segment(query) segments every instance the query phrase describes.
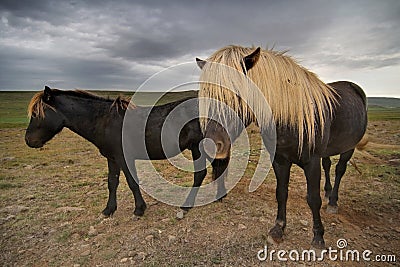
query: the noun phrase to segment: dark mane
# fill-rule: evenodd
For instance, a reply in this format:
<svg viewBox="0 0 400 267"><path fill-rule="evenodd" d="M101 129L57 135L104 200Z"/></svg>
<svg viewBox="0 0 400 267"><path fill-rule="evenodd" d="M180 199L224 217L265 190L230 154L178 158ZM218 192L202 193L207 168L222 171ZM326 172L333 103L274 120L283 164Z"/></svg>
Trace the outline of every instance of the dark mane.
<svg viewBox="0 0 400 267"><path fill-rule="evenodd" d="M121 96L118 96L113 102L111 105L110 110L110 111L114 109L115 109L116 112L119 113L128 109L133 109L137 107L132 103L130 101L128 98L125 98Z"/></svg>
<svg viewBox="0 0 400 267"><path fill-rule="evenodd" d="M100 96L94 94L90 92L78 89L69 91L64 91L56 89L52 89L56 92L54 93L58 93L71 96L93 100L95 100L113 102L114 100Z"/></svg>
<svg viewBox="0 0 400 267"><path fill-rule="evenodd" d="M76 89L78 90L70 91L61 91L70 95L82 98L93 100L106 101L111 103L110 107L110 111L114 110L118 113L122 111L124 111L128 109L132 109L136 107L133 103L130 103L130 99L126 97L124 97L120 95L115 99L110 99L108 96L107 98L96 95L87 91Z"/></svg>
<svg viewBox="0 0 400 267"><path fill-rule="evenodd" d="M115 112L119 113L128 109L135 108L134 104L130 103L130 99L125 97L119 96L115 99L106 98L101 96L96 95L87 91L77 89L77 90L68 91L64 91L57 89L52 89L55 95L66 95L74 97L97 101L109 102L110 106L110 112ZM35 94L31 100L28 106L28 117L31 117L33 115L44 118L44 110L46 107L54 110L56 109L43 101L44 92L42 91Z"/></svg>

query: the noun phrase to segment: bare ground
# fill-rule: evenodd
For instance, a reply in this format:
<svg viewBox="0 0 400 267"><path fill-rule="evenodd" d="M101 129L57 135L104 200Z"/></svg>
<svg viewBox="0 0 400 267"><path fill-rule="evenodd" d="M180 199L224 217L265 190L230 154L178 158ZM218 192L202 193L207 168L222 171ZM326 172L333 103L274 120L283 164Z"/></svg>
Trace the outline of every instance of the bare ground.
<svg viewBox="0 0 400 267"><path fill-rule="evenodd" d="M107 174L106 161L91 144L66 129L41 149L29 149L24 142L22 129L0 129L1 165L0 188L0 228L1 242L0 261L3 266L226 266L295 266L300 265L315 266L393 266L397 263L359 262L349 262L325 260L317 263L307 261L293 262L279 262L275 254L274 261L259 261L256 253L267 245L269 250L298 250L309 249L312 237L312 217L305 199L306 190L304 177L299 168L293 168L290 182L288 206L288 221L283 242L278 245L267 244L267 233L274 223L276 213L275 190L275 179L272 172L257 191L251 193L247 192L251 171L247 172L245 176L223 201L192 209L181 221L176 219L177 208L160 203L143 193L148 205L145 215L139 219L133 219L133 197L122 177L118 193L118 210L112 218L106 219L100 215L107 201ZM362 251L371 250L373 254L394 255L400 260L400 144L400 121L378 121L369 124L370 145L365 152L358 152L353 156L362 175L353 166L349 166L341 184L338 214L327 214L325 201L321 211L325 232L326 246L335 249L337 240L343 237L347 242L347 249ZM191 174L180 175L167 163L157 162L157 168L174 179L184 179L191 181Z"/></svg>

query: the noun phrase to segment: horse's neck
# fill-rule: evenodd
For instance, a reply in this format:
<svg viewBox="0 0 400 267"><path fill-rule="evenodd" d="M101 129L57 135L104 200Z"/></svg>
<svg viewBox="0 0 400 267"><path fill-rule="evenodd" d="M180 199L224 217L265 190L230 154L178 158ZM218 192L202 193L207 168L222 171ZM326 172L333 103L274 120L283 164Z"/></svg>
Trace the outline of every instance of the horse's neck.
<svg viewBox="0 0 400 267"><path fill-rule="evenodd" d="M65 126L77 134L81 136L96 145L98 145L100 139L104 132L104 122L105 118L109 112L110 107L108 103L102 103L98 100L82 99L71 101L70 102L66 101L65 105L62 105L62 111L67 120Z"/></svg>

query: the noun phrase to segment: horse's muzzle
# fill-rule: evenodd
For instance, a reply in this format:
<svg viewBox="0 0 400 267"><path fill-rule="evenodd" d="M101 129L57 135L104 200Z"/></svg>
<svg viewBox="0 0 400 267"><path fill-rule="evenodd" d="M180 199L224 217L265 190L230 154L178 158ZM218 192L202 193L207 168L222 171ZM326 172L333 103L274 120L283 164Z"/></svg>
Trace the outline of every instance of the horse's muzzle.
<svg viewBox="0 0 400 267"><path fill-rule="evenodd" d="M215 142L211 139L209 138L204 138L203 141L204 150L208 157L215 159L224 159L227 157L227 153L225 153L224 148L223 150L224 146L223 142L219 141Z"/></svg>
<svg viewBox="0 0 400 267"><path fill-rule="evenodd" d="M39 140L35 140L31 138L30 138L27 136L25 136L25 141L28 146L32 148L39 148L43 147L44 143Z"/></svg>

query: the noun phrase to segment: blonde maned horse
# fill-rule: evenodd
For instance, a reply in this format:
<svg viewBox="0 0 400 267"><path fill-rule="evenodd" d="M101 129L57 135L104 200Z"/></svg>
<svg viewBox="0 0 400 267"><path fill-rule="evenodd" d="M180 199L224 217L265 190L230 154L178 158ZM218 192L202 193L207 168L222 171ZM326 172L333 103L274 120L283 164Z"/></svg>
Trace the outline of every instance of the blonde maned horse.
<svg viewBox="0 0 400 267"><path fill-rule="evenodd" d="M236 46L227 46L217 51L206 60L195 59L202 70L199 96L204 99L199 101L199 113L206 118L220 117L229 120L226 110L208 99L216 100L225 104L237 113L245 127L254 122L260 126L263 141L268 150L271 142L267 130L270 117L265 114L265 103L254 91L253 87L247 85L246 78L256 85L269 105L276 129L276 139L275 156L272 164L277 180L276 196L278 204L278 211L275 225L268 234L276 242L282 241L284 229L286 225L286 208L290 170L293 163L301 167L304 171L307 181L307 201L313 216L313 229L314 235L312 243L315 247L325 247L323 236L324 230L320 217L321 199L320 195L321 157L323 161L323 168L329 173L330 163L329 156L341 154L336 170L335 184L333 190L328 179L325 189L330 198L328 207L337 208L338 192L340 180L346 169L346 163L350 160L355 148L365 134L367 122L366 96L362 89L354 83L344 81L326 84L313 73L298 64L295 60L281 52ZM202 119L201 124L205 137L212 139L217 145L217 158L229 158L231 144L240 134L243 129L235 120L224 124L226 128L209 119ZM241 75L232 75L232 68Z"/></svg>

